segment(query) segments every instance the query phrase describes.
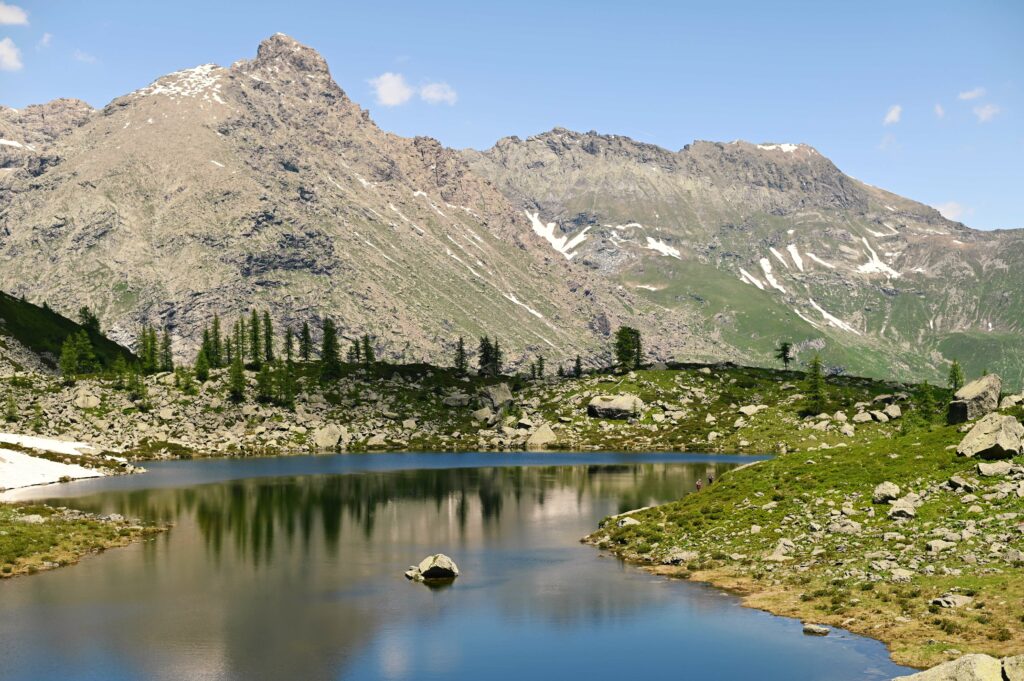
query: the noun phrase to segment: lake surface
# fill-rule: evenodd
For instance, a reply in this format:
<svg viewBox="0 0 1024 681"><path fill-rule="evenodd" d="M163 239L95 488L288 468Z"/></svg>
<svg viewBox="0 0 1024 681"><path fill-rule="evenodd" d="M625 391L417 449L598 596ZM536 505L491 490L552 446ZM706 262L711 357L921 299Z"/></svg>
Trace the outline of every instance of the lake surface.
<svg viewBox="0 0 1024 681"><path fill-rule="evenodd" d="M671 454L375 454L240 460L202 460L153 464L146 475L93 480L19 493L79 508L175 522L174 529L152 541L88 558L76 566L0 583L0 680L145 679L175 680L345 679L474 680L663 678L785 681L886 679L910 671L892 664L880 643L836 630L825 639L803 636L799 622L744 608L732 597L706 586L654 577L577 542L606 515L674 499L692 490L696 479L752 459ZM406 567L437 551L454 557L463 574L451 587L434 590L403 578Z"/></svg>

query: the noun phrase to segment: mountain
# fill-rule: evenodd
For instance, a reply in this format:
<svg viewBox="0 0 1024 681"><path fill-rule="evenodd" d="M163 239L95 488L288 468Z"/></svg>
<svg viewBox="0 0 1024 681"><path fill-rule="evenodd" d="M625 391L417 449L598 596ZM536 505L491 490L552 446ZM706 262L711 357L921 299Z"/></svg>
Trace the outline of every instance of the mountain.
<svg viewBox="0 0 1024 681"><path fill-rule="evenodd" d="M485 152L450 150L429 137L404 138L383 131L338 87L319 53L279 33L260 44L255 58L224 67L210 64L172 73L97 110L70 99L18 110L0 108L0 287L69 315L85 304L98 313L113 340L132 345L143 323L171 328L179 356L191 357L203 326L217 313L228 320L254 306L269 310L280 327L334 318L347 339L370 333L385 358L447 360L458 336L497 335L515 367L541 353L562 362L579 353L592 362L607 360L610 333L621 323L640 327L651 358L769 363L773 346L781 339L794 340L802 351L823 347L828 363L871 375L938 378L955 355L972 371L998 370L1013 383L1022 378L1021 232L985 233L946 220L930 208L858 182L807 145L696 142L677 153L621 137L557 130L525 140L506 138Z"/></svg>
<svg viewBox="0 0 1024 681"><path fill-rule="evenodd" d="M998 371L1020 385L1024 369L1024 231L981 232L945 219L934 209L850 178L812 147L802 144L697 141L676 152L619 136L556 130L526 139L507 137L485 152L463 151L472 170L490 179L530 219L535 232L578 268L592 270L663 307L703 318L699 331L727 344L751 361L766 363L779 339L798 340L798 348L823 349L829 361L866 374L941 378L950 358L958 358L974 375L985 369Z"/></svg>
<svg viewBox="0 0 1024 681"><path fill-rule="evenodd" d="M54 129L53 137L37 134L42 116L6 110L4 133L24 162L8 160L0 180L0 255L8 264L0 274L0 286L60 306L90 305L116 339L131 343L143 322L172 328L179 353L192 353L203 325L216 313L229 318L253 306L269 309L280 326L335 317L344 336L374 335L381 355L394 358L439 358L449 353L457 336L497 335L512 357L530 352L562 357L605 347L608 330L623 322L639 322L641 312L654 306L557 257L531 233L528 220L492 186L471 172L459 154L428 138L403 138L384 132L335 84L321 55L280 33L261 43L256 58L224 68L212 64L176 72ZM677 320L657 334L666 349L672 335L692 337Z"/></svg>

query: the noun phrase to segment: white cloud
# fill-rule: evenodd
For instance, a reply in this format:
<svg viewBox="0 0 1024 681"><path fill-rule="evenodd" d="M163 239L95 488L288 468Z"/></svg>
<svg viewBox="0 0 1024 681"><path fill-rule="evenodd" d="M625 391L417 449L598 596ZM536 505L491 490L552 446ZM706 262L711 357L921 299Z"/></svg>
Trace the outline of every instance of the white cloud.
<svg viewBox="0 0 1024 681"><path fill-rule="evenodd" d="M985 123L990 121L1002 111L997 105L991 104L985 104L974 107L972 110L980 123Z"/></svg>
<svg viewBox="0 0 1024 681"><path fill-rule="evenodd" d="M0 0L0 25L25 25L29 24L27 12L20 7L4 3Z"/></svg>
<svg viewBox="0 0 1024 681"><path fill-rule="evenodd" d="M74 60L85 63L92 64L98 62L97 58L93 55L78 49L73 52L72 56Z"/></svg>
<svg viewBox="0 0 1024 681"><path fill-rule="evenodd" d="M431 104L445 103L449 105L453 105L457 102L458 96L456 92L451 86L444 82L436 82L428 84L420 88L420 97L425 101Z"/></svg>
<svg viewBox="0 0 1024 681"><path fill-rule="evenodd" d="M377 101L381 105L390 107L405 104L413 97L414 91L401 74L387 72L369 81L373 87Z"/></svg>
<svg viewBox="0 0 1024 681"><path fill-rule="evenodd" d="M23 66L21 59L21 54L19 49L10 38L5 38L0 41L0 70L5 71L15 71L20 70Z"/></svg>
<svg viewBox="0 0 1024 681"><path fill-rule="evenodd" d="M942 105L937 103L934 107L934 112L937 118L941 119L945 117L945 110Z"/></svg>
<svg viewBox="0 0 1024 681"><path fill-rule="evenodd" d="M885 116L883 121L883 125L889 125L899 123L901 118L902 110L902 106L898 104L890 107Z"/></svg>
<svg viewBox="0 0 1024 681"><path fill-rule="evenodd" d="M49 47L52 43L53 35L47 32L48 33L44 33L36 45L37 49L44 49Z"/></svg>
<svg viewBox="0 0 1024 681"><path fill-rule="evenodd" d="M985 88L981 87L977 87L971 90L962 92L958 94L958 99L963 100L973 100L981 97L986 94Z"/></svg>
<svg viewBox="0 0 1024 681"><path fill-rule="evenodd" d="M953 221L959 221L961 217L965 214L965 207L960 203L953 201L948 202L936 205L935 208L946 218Z"/></svg>

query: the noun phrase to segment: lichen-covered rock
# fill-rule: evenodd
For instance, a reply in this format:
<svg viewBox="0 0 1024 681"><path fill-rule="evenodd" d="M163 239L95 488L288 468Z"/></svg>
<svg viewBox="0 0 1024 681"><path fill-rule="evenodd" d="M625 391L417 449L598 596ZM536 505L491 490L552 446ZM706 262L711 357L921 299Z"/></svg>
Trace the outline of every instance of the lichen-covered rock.
<svg viewBox="0 0 1024 681"><path fill-rule="evenodd" d="M875 487L872 498L873 503L880 504L887 503L900 497L900 489L896 484L886 481Z"/></svg>
<svg viewBox="0 0 1024 681"><path fill-rule="evenodd" d="M644 410L644 403L639 397L629 394L607 395L594 397L588 405L588 414L592 417L614 419L624 419L639 415Z"/></svg>
<svg viewBox="0 0 1024 681"><path fill-rule="evenodd" d="M405 575L408 579L421 582L440 581L448 581L453 580L459 576L459 569L455 562L447 555L438 553L425 558L416 566L412 566L406 571Z"/></svg>
<svg viewBox="0 0 1024 681"><path fill-rule="evenodd" d="M1000 660L983 654L971 654L937 666L926 671L911 675L898 677L892 681L1003 681L1002 671L1003 667Z"/></svg>
<svg viewBox="0 0 1024 681"><path fill-rule="evenodd" d="M968 458L976 456L987 459L1004 459L1011 458L1020 454L1024 445L1024 427L1012 416L990 413L976 423L957 447L957 454Z"/></svg>
<svg viewBox="0 0 1024 681"><path fill-rule="evenodd" d="M989 374L969 383L956 392L948 410L947 419L950 424L962 423L979 418L994 411L998 408L1002 382L1000 376L993 374Z"/></svg>
<svg viewBox="0 0 1024 681"><path fill-rule="evenodd" d="M547 446L557 442L558 437L548 424L543 424L535 431L530 436L527 440L526 445L527 450L532 451L544 450Z"/></svg>

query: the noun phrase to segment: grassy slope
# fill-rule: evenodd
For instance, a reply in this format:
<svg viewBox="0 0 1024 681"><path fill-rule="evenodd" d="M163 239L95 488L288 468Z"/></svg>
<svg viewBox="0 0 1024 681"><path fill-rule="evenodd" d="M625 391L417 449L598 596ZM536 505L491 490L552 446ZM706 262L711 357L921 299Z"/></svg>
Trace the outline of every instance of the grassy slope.
<svg viewBox="0 0 1024 681"><path fill-rule="evenodd" d="M999 562L988 553L991 543L1001 541L1020 548L1019 518L1024 518L1024 500L1014 494L986 499L1002 480L980 478L977 493L983 513L972 512L957 494L936 487L956 474L976 479L975 462L957 457L949 448L963 437L955 428L937 424L905 422L892 436L825 451L794 452L725 475L709 489L635 516L642 524L599 531L591 539L628 559L658 565L674 550L697 550L699 557L680 567L656 567L660 572L709 581L745 593L748 604L778 613L843 626L885 641L898 662L927 667L950 658L949 650L998 654L1024 653L1024 569ZM903 492L933 490L913 521L889 520L886 506L871 504L872 488L886 480L897 483ZM945 529L958 532L974 521L981 535L961 543L956 550L929 556L924 544ZM856 535L813 531L812 522L826 529L847 504L851 519L862 524L864 530ZM969 607L942 611L928 603L952 588L976 597ZM905 568L915 560L920 563L910 583L895 583L878 560L891 560ZM763 560L784 536L798 546L791 560L778 563ZM885 532L903 533L905 540L884 540Z"/></svg>
<svg viewBox="0 0 1024 681"><path fill-rule="evenodd" d="M59 357L62 344L68 336L83 329L80 325L52 311L21 300L0 291L0 336L10 336L40 356L50 365L54 365ZM105 367L110 365L119 354L129 360L133 359L132 353L102 335L90 334L94 349L101 364Z"/></svg>

